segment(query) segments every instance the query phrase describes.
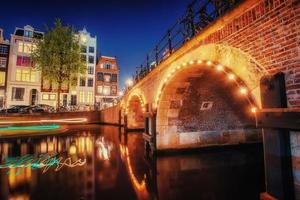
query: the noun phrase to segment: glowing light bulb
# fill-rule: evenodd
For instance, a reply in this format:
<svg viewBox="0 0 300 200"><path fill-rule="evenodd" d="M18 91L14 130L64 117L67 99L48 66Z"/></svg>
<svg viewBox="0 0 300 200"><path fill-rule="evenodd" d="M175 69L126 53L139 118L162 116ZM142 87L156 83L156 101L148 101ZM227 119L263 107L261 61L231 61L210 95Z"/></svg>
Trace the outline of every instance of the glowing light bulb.
<svg viewBox="0 0 300 200"><path fill-rule="evenodd" d="M180 66L175 67L178 69L179 69L182 67Z"/></svg>
<svg viewBox="0 0 300 200"><path fill-rule="evenodd" d="M210 66L212 65L212 62L211 61L207 61L206 64Z"/></svg>
<svg viewBox="0 0 300 200"><path fill-rule="evenodd" d="M192 60L188 62L190 63L188 64L194 64L194 61Z"/></svg>
<svg viewBox="0 0 300 200"><path fill-rule="evenodd" d="M240 93L244 95L248 94L247 93L247 89L245 87L241 87L243 88L240 88Z"/></svg>
<svg viewBox="0 0 300 200"><path fill-rule="evenodd" d="M124 94L124 92L123 91L119 91L119 96L123 96Z"/></svg>
<svg viewBox="0 0 300 200"><path fill-rule="evenodd" d="M257 108L256 107L252 107L251 110L252 113L256 113L257 112Z"/></svg>
<svg viewBox="0 0 300 200"><path fill-rule="evenodd" d="M229 80L234 80L235 79L235 75L233 74L229 74L228 77Z"/></svg>
<svg viewBox="0 0 300 200"><path fill-rule="evenodd" d="M219 64L217 67L217 71L223 71L224 67L223 66Z"/></svg>
<svg viewBox="0 0 300 200"><path fill-rule="evenodd" d="M128 87L129 86L132 86L133 84L133 80L131 79L127 79L126 83Z"/></svg>
<svg viewBox="0 0 300 200"><path fill-rule="evenodd" d="M197 63L200 64L204 62L202 60L198 60Z"/></svg>
<svg viewBox="0 0 300 200"><path fill-rule="evenodd" d="M184 66L185 66L188 64L186 63L181 64Z"/></svg>

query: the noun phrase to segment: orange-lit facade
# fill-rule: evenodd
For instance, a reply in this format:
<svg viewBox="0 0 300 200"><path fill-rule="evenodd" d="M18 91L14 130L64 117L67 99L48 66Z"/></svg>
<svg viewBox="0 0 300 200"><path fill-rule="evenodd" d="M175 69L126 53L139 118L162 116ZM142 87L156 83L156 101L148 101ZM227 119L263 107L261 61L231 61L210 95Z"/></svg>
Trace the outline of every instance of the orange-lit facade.
<svg viewBox="0 0 300 200"><path fill-rule="evenodd" d="M96 67L95 80L95 97L97 106L101 109L113 106L116 102L118 95L119 72L119 68L115 57L101 56L98 62Z"/></svg>

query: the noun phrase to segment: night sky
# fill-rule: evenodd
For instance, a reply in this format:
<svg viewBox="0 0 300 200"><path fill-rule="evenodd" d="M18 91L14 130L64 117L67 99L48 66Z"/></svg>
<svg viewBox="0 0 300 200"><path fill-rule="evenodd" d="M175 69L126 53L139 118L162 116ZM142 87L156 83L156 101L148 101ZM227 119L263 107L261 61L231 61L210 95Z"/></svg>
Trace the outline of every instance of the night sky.
<svg viewBox="0 0 300 200"><path fill-rule="evenodd" d="M63 23L72 25L78 30L84 27L92 34L92 36L96 35L98 40L98 50L103 55L112 56L116 56L120 67L121 79L120 85L123 85L126 79L132 75L135 71L136 66L139 66L145 58L147 52L154 48L157 42L166 31L183 13L190 0L105 0L81 0L80 2L68 0L63 1L55 0L42 1L26 0L21 1L17 0L11 1L6 0L0 2L0 27L4 29L6 39L9 39L10 34L14 32L15 27L22 27L28 24L39 30L44 31L45 24L52 26L55 19L58 18L62 19Z"/></svg>

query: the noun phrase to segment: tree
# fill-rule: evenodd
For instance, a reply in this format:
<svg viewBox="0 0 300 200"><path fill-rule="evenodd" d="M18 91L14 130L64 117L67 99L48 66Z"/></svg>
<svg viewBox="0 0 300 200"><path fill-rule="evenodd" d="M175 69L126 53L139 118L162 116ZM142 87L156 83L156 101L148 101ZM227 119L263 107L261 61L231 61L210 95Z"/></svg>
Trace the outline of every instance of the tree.
<svg viewBox="0 0 300 200"><path fill-rule="evenodd" d="M77 78L79 74L84 74L86 71L86 65L81 59L80 53L81 47L79 43L79 36L75 32L70 26L63 26L60 20L58 19L54 22L54 27L51 29L47 28L47 30L42 40L38 41L37 46L33 52L32 55L33 62L37 69L41 71L43 80L45 80L51 83L55 83L57 86L57 111L60 107L60 95L62 91L62 86L67 85L69 89L77 83Z"/></svg>

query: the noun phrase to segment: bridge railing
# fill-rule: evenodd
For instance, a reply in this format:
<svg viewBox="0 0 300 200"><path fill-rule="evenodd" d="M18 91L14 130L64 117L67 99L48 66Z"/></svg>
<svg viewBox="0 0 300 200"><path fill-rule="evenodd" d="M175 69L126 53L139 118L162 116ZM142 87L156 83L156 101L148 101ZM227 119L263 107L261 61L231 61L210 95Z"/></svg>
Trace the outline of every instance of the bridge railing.
<svg viewBox="0 0 300 200"><path fill-rule="evenodd" d="M173 26L171 26L151 51L147 54L145 59L141 65L137 69L133 77L134 84L143 79L145 76L163 61L197 34L200 32L219 17L223 15L231 9L242 0L195 0L190 4L189 4L183 16L179 18Z"/></svg>

